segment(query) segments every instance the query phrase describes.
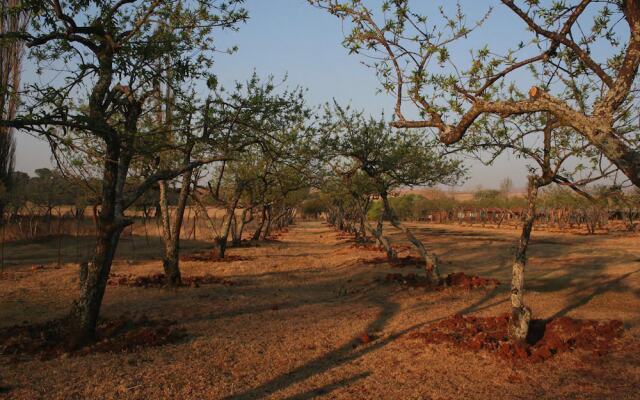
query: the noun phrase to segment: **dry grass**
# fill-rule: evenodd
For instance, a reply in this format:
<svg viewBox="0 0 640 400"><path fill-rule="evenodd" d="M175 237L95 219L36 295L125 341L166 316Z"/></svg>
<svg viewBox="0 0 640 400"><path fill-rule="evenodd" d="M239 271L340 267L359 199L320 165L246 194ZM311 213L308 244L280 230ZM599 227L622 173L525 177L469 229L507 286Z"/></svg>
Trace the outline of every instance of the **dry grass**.
<svg viewBox="0 0 640 400"><path fill-rule="evenodd" d="M566 315L579 318L620 319L625 323L626 333L619 350L596 360L579 353L565 353L544 364L513 365L485 353L462 352L446 345L433 346L409 338L411 332L455 313L493 315L508 311L508 287L504 284L493 290L426 292L422 290L401 290L398 286L375 283L374 279L398 269L361 262L380 254L353 248L326 225L316 222L305 222L295 226L277 242L264 243L261 247L230 249L230 253L250 259L228 263L182 262L184 275L212 274L242 283L236 286L206 285L178 290L108 287L102 314L113 317L126 313L178 320L190 335L184 342L127 354L97 354L44 361L11 362L7 357L1 357L0 378L7 398L90 399L223 398L227 399L396 398L408 399L499 398L636 398L640 384L640 253L637 236L583 236L547 233L535 233L527 275L527 299L537 317ZM74 264L31 270L31 265L56 258L46 243L11 249L20 252L0 283L0 325L7 326L26 320L34 323L62 315L77 294L77 268ZM444 262L444 273L461 271L509 282L509 261L517 239L514 230L415 225L417 232ZM159 243L136 247L134 258L125 239L113 272L140 275L160 272ZM182 248L188 252L205 249L211 244L192 241ZM374 340L363 345L357 340L366 331ZM404 241L394 232L395 242Z"/></svg>

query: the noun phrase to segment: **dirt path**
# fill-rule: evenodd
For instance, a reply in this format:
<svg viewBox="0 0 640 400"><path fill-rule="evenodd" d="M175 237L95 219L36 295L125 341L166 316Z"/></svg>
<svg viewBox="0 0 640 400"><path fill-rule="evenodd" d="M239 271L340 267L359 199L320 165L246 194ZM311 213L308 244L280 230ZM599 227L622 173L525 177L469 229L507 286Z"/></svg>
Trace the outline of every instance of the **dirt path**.
<svg viewBox="0 0 640 400"><path fill-rule="evenodd" d="M508 288L503 285L493 290L430 292L406 289L374 281L390 272L400 272L391 266L363 263L382 254L356 249L321 222L302 222L283 234L280 241L254 247L231 249L228 254L244 258L230 263L183 262L184 275L214 274L239 283L234 286L210 285L178 290L108 287L103 314L111 318L126 313L176 320L190 334L182 343L125 354L97 354L44 361L11 362L3 356L0 377L10 391L0 395L9 398L253 399L370 398L374 399L533 398L635 398L640 387L640 288L635 249L613 239L601 244L611 252L606 261L594 242L553 236L538 238L542 242L534 246L530 273L532 290L527 298L539 316L572 315L588 318L618 318L627 324L623 348L595 361L583 354L564 354L545 364L515 366L486 353L462 352L448 346L427 346L407 334L455 313L493 315L506 311ZM0 280L0 320L3 326L28 321L44 320L63 313L76 295L77 277L73 264L60 269L27 270L16 267L11 279ZM425 229L419 226L418 232L446 260L445 272L463 271L503 280L509 276L505 266L512 245L512 234L441 227ZM130 263L120 260L113 272L141 275L160 272L159 260ZM362 343L364 332L373 340ZM411 266L401 272L417 272Z"/></svg>

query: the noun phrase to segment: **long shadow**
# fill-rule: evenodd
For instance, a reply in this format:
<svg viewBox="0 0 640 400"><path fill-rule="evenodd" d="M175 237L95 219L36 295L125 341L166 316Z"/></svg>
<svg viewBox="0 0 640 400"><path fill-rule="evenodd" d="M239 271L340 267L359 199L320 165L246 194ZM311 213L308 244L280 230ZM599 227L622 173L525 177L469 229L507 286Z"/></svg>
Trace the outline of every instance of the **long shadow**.
<svg viewBox="0 0 640 400"><path fill-rule="evenodd" d="M229 400L258 399L275 392L307 379L314 375L324 372L337 366L345 364L353 360L382 347L391 341L391 337L377 341L372 344L362 347L356 347L356 337L344 344L340 347L321 356L311 360L304 365L275 378L258 386L240 393L224 397ZM371 322L366 329L367 332L379 331L383 329L392 317L399 311L400 307L398 304L386 301L386 299L379 299L378 304L381 308L378 318Z"/></svg>
<svg viewBox="0 0 640 400"><path fill-rule="evenodd" d="M308 362L304 365L248 390L225 397L224 400L238 400L259 399L316 375L327 371L341 365L348 363L369 353L382 348L403 336L418 329L446 318L442 317L415 324L382 339L377 340L366 346L355 346L357 338L354 338L338 348ZM374 332L382 330L393 316L397 314L400 308L398 304L390 302L385 298L377 298L373 303L381 306L381 311L377 319L371 322L366 329L367 332ZM465 307L457 312L464 314L472 312L498 304L506 300L482 307L481 305L491 300L500 292L499 288L494 288L475 303ZM323 394L314 389L292 397L290 399L306 399ZM355 381L353 377L346 380L330 385L333 389L344 386ZM355 375L360 379L366 376Z"/></svg>
<svg viewBox="0 0 640 400"><path fill-rule="evenodd" d="M580 288L573 292L573 296L577 296L579 292L586 290L593 289L590 293L575 300L570 303L554 314L551 318L561 317L578 308L585 305L598 296L610 291L624 291L626 288L621 284L625 279L634 274L640 272L640 269L638 269L605 282L596 282L587 287Z"/></svg>
<svg viewBox="0 0 640 400"><path fill-rule="evenodd" d="M321 395L326 395L339 388L345 387L357 381L367 377L371 374L367 372L354 375L354 376L337 381L319 388L309 390L309 391L292 396L286 398L286 400L305 400L314 398Z"/></svg>

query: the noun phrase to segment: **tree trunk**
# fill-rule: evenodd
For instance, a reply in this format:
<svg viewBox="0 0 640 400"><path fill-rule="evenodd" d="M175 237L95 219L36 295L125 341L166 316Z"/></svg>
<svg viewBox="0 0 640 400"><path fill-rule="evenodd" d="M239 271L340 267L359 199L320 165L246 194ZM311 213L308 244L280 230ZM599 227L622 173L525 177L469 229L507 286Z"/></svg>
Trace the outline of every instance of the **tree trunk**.
<svg viewBox="0 0 640 400"><path fill-rule="evenodd" d="M365 222L365 226L376 239L380 245L385 249L387 256L388 260L393 260L397 258L397 254L393 248L390 241L387 237L383 235L383 225L384 213L382 213L379 218L375 229L367 222Z"/></svg>
<svg viewBox="0 0 640 400"><path fill-rule="evenodd" d="M171 285L177 285L180 283L181 279L177 254L177 241L174 240L172 231L170 210L168 205L167 182L165 181L158 181L159 193L159 217L161 222L163 246L163 267L167 283Z"/></svg>
<svg viewBox="0 0 640 400"><path fill-rule="evenodd" d="M224 224L222 228L222 233L219 239L219 257L224 258L225 253L227 245L227 242L231 227L232 221L234 217L236 208L242 194L243 189L240 185L239 187L237 187L231 202L227 209L227 213Z"/></svg>
<svg viewBox="0 0 640 400"><path fill-rule="evenodd" d="M72 330L72 335L69 339L72 348L77 348L89 343L93 340L98 317L113 259L121 233L126 225L112 226L106 226L102 224L98 235L93 257L86 270L86 276L82 282L80 298L74 302L70 316L70 322Z"/></svg>
<svg viewBox="0 0 640 400"><path fill-rule="evenodd" d="M429 281L436 284L440 283L441 279L439 270L438 261L436 257L428 253L424 245L408 228L401 224L390 204L386 193L381 195L383 202L385 214L387 215L392 225L403 232L409 241L415 246L425 263L426 274Z"/></svg>
<svg viewBox="0 0 640 400"><path fill-rule="evenodd" d="M230 231L231 239L232 244L235 245L238 241L238 224L239 226L238 220L235 214L235 212L232 216L232 222Z"/></svg>
<svg viewBox="0 0 640 400"><path fill-rule="evenodd" d="M272 220L272 210L270 206L267 209L267 213L266 215L267 219L266 223L265 228L262 234L262 238L263 240L267 240L270 235Z"/></svg>
<svg viewBox="0 0 640 400"><path fill-rule="evenodd" d="M251 222L253 218L253 213L251 212L251 208L245 208L242 213L239 226L237 230L237 233L235 238L234 239L234 246L240 246L242 241L242 237L244 229L247 223ZM249 217L247 220L247 215L249 215Z"/></svg>
<svg viewBox="0 0 640 400"><path fill-rule="evenodd" d="M257 228L252 237L252 240L259 240L261 236L261 233L267 217L266 215L268 206L264 205L262 208L261 220Z"/></svg>
<svg viewBox="0 0 640 400"><path fill-rule="evenodd" d="M511 339L518 341L525 341L528 334L531 311L524 303L524 275L526 263L526 254L530 238L531 231L535 221L535 209L539 185L535 176L530 176L528 181L527 202L527 206L522 216L522 232L512 268L511 301L511 314L509 328L509 334Z"/></svg>
<svg viewBox="0 0 640 400"><path fill-rule="evenodd" d="M181 273L179 267L179 248L181 231L184 219L184 215L190 190L192 170L185 172L182 176L182 183L175 212L172 220L170 211L168 206L167 185L165 181L158 181L159 191L159 200L161 215L164 250L163 259L163 267L167 283L172 286L177 286L181 284Z"/></svg>
<svg viewBox="0 0 640 400"><path fill-rule="evenodd" d="M81 287L80 297L73 304L69 318L71 332L69 337L71 348L78 348L92 341L95 336L95 329L112 263L121 233L130 222L124 219L121 197L125 182L120 180L126 178L126 172L130 158L125 157L121 158L119 143L107 141L102 182L101 209L98 218L96 243L91 261L87 267L86 277Z"/></svg>

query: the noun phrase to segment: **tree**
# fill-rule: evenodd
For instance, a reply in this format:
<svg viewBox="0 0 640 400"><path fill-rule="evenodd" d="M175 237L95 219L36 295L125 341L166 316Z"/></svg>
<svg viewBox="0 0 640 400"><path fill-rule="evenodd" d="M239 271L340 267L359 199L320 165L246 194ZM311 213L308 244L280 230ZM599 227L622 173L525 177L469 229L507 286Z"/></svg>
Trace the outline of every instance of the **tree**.
<svg viewBox="0 0 640 400"><path fill-rule="evenodd" d="M72 162L82 167L93 161L102 182L96 244L90 261L82 274L81 293L69 316L71 345L79 346L92 341L113 258L121 233L132 221L125 216L125 211L145 192L160 180L166 180L213 160L196 160L172 169L155 168L148 171L145 178L135 182L127 179L132 166L138 161L175 148L161 132L140 124L142 116L153 107L148 100L153 96L155 80L166 77L165 70L172 71L174 85L191 79L206 78L204 69L211 65L212 47L212 29L217 28L232 28L247 18L245 10L237 7L239 0L209 0L185 3L168 1L115 1L89 2L77 0L62 5L59 1L25 3L33 18L29 32L7 32L1 37L24 42L37 62L64 62L68 72L60 79L41 85L35 82L27 86L33 103L24 114L9 120L3 119L2 125L22 129L48 138L56 155L66 150ZM159 28L168 17L179 20L175 30L169 32ZM159 69L157 60L164 60ZM197 60L190 59L197 52Z"/></svg>
<svg viewBox="0 0 640 400"><path fill-rule="evenodd" d="M303 176L311 166L302 164L300 159L308 161L309 152L305 149L311 132L306 125L311 114L306 104L303 89L278 90L279 85L270 77L262 83L255 72L250 79L242 83L237 83L234 91L226 95L220 90L212 104L219 119L231 121L229 125L222 125L218 135L221 150L229 155L229 159L220 163L214 171L213 176L207 187L210 197L217 205L225 208L225 215L221 229L217 234L217 239L220 258L224 257L229 236L237 226L236 209L242 204L243 212L241 223L243 230L249 211L253 211L260 203L263 209L263 217L255 236L264 237L268 235L273 208L269 197L273 195L277 201L287 194L273 193L274 186L281 183L281 174L285 165L294 165L299 167L296 173ZM300 185L307 186L307 182Z"/></svg>
<svg viewBox="0 0 640 400"><path fill-rule="evenodd" d="M365 53L379 76L383 90L394 93L396 98L394 126L404 128L432 128L437 132L441 142L450 145L457 143L468 133L474 135L477 121L490 114L504 118L533 113L546 113L554 117L558 126L573 129L623 172L634 185L640 186L640 156L638 130L628 128L636 123L638 102L637 74L640 63L640 4L635 0L604 2L590 0L555 2L552 7L537 1L525 1L526 8L520 7L512 0L501 1L533 36L530 40L522 41L504 54L487 46L471 51L472 56L468 63L450 59L449 48L453 42L463 41L481 24L489 18L489 12L469 27L461 6L454 12L436 11L425 15L411 8L408 0L383 1L381 13L366 7L360 0L308 0L312 4L352 23L343 44L353 53ZM524 69L531 69L544 78L541 85L531 87L526 97L510 79ZM407 97L420 112L420 120L407 120L402 108ZM603 48L602 57L592 48Z"/></svg>
<svg viewBox="0 0 640 400"><path fill-rule="evenodd" d="M401 230L418 251L425 262L427 277L436 284L440 281L437 258L429 253L424 245L399 219L389 200L390 195L396 190L402 187L431 186L438 184L452 184L458 182L465 172L460 162L443 156L432 143L426 143L421 133L410 131L400 132L390 129L384 120L365 119L360 114L348 115L346 110L336 107L339 118L331 140L335 144L337 156L346 158L351 162L346 164L346 168L359 169L370 178L371 182L382 202L384 210L384 216L397 228Z"/></svg>
<svg viewBox="0 0 640 400"><path fill-rule="evenodd" d="M0 39L0 120L9 120L15 117L19 103L19 90L21 74L21 66L23 55L23 44L20 42ZM13 128L9 126L0 126L0 225L4 223L4 208L6 204L8 193L11 189L15 158L15 141L13 135ZM0 4L0 36L12 32L24 32L29 19L28 13L23 8L20 0L3 0Z"/></svg>
<svg viewBox="0 0 640 400"><path fill-rule="evenodd" d="M553 183L569 187L592 201L594 200L583 188L586 184L591 183L616 171L611 165L603 166L598 164L599 156L598 152L587 139L577 134L573 128L563 126L551 113L538 113L536 114L525 114L509 119L484 118L481 122L484 127L483 131L463 141L462 145L481 159L488 152L488 158L485 162L489 164L505 151L509 150L519 157L529 161L529 169L526 202L522 215L522 230L512 266L511 303L512 308L509 329L511 338L522 342L527 338L532 311L524 303L525 273L527 253L532 231L536 218L536 208L540 189ZM504 195L499 191L493 191L492 196L496 197ZM576 166L572 169L568 167L568 161L573 161ZM576 178L579 173L588 174L580 179Z"/></svg>

